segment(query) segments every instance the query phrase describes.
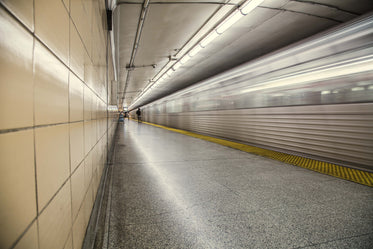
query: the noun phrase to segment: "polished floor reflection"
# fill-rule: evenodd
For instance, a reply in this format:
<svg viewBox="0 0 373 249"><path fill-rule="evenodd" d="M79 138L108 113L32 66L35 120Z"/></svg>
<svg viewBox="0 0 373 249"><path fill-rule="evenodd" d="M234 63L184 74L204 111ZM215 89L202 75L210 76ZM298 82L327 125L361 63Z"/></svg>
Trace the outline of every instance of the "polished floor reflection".
<svg viewBox="0 0 373 249"><path fill-rule="evenodd" d="M148 125L126 120L119 124L110 191L111 198L108 213L107 232L103 248L291 248L371 248L373 244L373 189L368 187L236 150Z"/></svg>

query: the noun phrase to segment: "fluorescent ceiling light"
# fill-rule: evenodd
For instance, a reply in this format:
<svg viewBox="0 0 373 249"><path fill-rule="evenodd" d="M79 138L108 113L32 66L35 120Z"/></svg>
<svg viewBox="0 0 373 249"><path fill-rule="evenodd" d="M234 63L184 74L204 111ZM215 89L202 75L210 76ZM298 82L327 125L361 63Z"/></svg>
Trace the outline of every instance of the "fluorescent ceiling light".
<svg viewBox="0 0 373 249"><path fill-rule="evenodd" d="M189 56L192 57L198 53L203 47L200 46L200 44L198 44L189 52Z"/></svg>
<svg viewBox="0 0 373 249"><path fill-rule="evenodd" d="M366 89L363 87L355 87L350 90L354 91L363 91Z"/></svg>
<svg viewBox="0 0 373 249"><path fill-rule="evenodd" d="M173 75L174 70L171 68L165 73L169 76L171 76L172 73Z"/></svg>
<svg viewBox="0 0 373 249"><path fill-rule="evenodd" d="M157 77L156 75L153 79L154 82L157 82L161 80L161 77L159 73L158 72Z"/></svg>
<svg viewBox="0 0 373 249"><path fill-rule="evenodd" d="M242 5L242 8L241 6L240 10L243 15L246 15L262 3L265 0L253 0L249 1Z"/></svg>
<svg viewBox="0 0 373 249"><path fill-rule="evenodd" d="M177 70L182 64L179 62L178 61L175 65L174 64L172 68L175 70Z"/></svg>
<svg viewBox="0 0 373 249"><path fill-rule="evenodd" d="M145 86L144 92L148 91L151 87L150 83L146 88Z"/></svg>
<svg viewBox="0 0 373 249"><path fill-rule="evenodd" d="M220 35L214 30L212 32L201 41L200 46L202 46L204 48L213 40Z"/></svg>
<svg viewBox="0 0 373 249"><path fill-rule="evenodd" d="M184 56L180 61L181 64L185 64L188 60L190 60L191 57L187 54L184 55Z"/></svg>
<svg viewBox="0 0 373 249"><path fill-rule="evenodd" d="M217 33L221 34L223 33L235 23L244 16L239 10L236 10L225 20L216 28Z"/></svg>

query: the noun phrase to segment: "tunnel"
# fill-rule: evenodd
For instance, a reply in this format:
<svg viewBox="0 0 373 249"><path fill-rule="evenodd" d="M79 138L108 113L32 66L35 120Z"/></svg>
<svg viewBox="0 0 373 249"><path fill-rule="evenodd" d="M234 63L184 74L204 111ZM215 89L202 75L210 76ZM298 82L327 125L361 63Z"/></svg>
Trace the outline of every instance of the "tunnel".
<svg viewBox="0 0 373 249"><path fill-rule="evenodd" d="M373 248L373 2L368 0L119 0L0 0L0 47L1 53L0 118L0 248L9 249L224 248Z"/></svg>

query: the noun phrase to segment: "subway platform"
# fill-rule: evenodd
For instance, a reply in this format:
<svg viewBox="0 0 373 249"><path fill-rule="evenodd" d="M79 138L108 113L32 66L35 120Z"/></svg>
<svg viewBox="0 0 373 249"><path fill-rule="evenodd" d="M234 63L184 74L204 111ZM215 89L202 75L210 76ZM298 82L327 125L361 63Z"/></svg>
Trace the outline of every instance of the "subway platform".
<svg viewBox="0 0 373 249"><path fill-rule="evenodd" d="M249 153L131 120L127 120L119 124L109 180L107 185L108 201L104 212L107 218L102 226L103 237L99 247L108 249L121 248L358 248L373 248L373 188Z"/></svg>

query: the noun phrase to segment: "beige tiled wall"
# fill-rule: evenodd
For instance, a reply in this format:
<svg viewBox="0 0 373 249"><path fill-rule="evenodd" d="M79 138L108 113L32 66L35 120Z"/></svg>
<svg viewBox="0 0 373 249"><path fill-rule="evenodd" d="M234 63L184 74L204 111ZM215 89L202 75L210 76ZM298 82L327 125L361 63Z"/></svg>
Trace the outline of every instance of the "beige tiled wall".
<svg viewBox="0 0 373 249"><path fill-rule="evenodd" d="M101 67L106 64L107 36L102 16L105 9L105 0L87 0L83 1L63 0L0 0L0 167L0 248L35 249L81 248L107 157L108 148L112 141L116 126L117 113L115 108L109 108L107 101L114 103L107 94L111 91L113 79L113 70L110 57L108 67Z"/></svg>

